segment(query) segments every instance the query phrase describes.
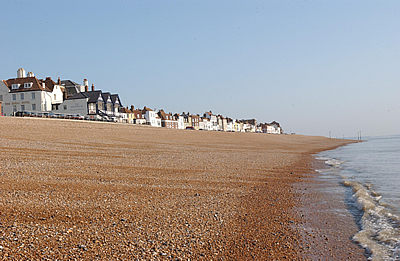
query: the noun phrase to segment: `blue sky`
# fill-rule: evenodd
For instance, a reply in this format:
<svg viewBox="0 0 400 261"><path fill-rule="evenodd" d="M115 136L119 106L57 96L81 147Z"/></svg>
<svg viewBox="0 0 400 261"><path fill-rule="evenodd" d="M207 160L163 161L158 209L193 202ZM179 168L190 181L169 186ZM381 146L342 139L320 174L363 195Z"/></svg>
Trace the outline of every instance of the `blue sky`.
<svg viewBox="0 0 400 261"><path fill-rule="evenodd" d="M361 129L365 135L400 134L400 18L400 1L240 1L187 1L6 1L2 0L0 31L3 38L0 42L0 79L15 78L17 68L22 67L40 77L71 79L80 83L85 77L99 89L119 93L124 105L147 106L174 112L202 113L208 110L235 118L256 118L260 121L279 121L286 131L312 135L318 135L353 136Z"/></svg>

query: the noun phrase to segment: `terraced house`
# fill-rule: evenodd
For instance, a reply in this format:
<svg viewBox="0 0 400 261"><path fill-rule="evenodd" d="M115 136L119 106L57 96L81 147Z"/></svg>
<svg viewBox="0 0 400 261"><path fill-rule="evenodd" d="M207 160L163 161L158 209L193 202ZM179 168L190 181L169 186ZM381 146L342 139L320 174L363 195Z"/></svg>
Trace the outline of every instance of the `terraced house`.
<svg viewBox="0 0 400 261"><path fill-rule="evenodd" d="M26 116L93 120L108 121L135 124L144 124L156 127L161 127L177 129L186 129L235 132L260 132L274 134L282 134L283 130L278 122L274 121L270 123L262 123L257 125L256 119L240 120L236 120L220 115L216 115L209 111L204 113L203 115L186 113L178 114L167 113L163 110L156 111L147 107L140 109L135 109L133 105L129 108L124 108L118 94L114 94L100 90L96 90L93 83L89 91L88 79L83 79L82 85L71 80L61 80L59 77L56 83L49 76L43 80L38 78L31 72L26 73L24 69L20 68L17 72L17 77L0 81L0 115L9 116Z"/></svg>
<svg viewBox="0 0 400 261"><path fill-rule="evenodd" d="M165 113L164 110L160 110L158 113L158 115L161 119L162 128L163 127L177 129L178 129L178 120L170 113Z"/></svg>

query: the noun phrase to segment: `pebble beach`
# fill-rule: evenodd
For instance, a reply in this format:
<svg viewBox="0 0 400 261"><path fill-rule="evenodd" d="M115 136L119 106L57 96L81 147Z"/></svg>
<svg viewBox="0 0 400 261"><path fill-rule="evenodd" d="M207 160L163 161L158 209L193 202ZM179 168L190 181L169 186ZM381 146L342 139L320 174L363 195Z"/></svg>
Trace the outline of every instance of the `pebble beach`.
<svg viewBox="0 0 400 261"><path fill-rule="evenodd" d="M313 154L347 144L352 141L297 135L272 135L252 133L232 133L179 130L122 124L65 120L0 117L0 258L14 260L133 260L137 259L156 260L272 260L337 259L365 260L364 251L350 240L351 236L358 230L352 218L330 216L319 210L340 203L327 199L321 191L322 184L311 178L317 174L313 170L316 163Z"/></svg>

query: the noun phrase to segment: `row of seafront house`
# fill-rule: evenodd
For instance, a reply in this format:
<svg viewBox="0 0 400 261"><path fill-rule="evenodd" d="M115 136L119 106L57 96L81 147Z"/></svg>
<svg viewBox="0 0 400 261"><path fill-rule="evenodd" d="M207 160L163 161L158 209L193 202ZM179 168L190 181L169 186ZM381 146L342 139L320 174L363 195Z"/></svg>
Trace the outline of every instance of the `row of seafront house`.
<svg viewBox="0 0 400 261"><path fill-rule="evenodd" d="M282 134L283 132L279 123L275 122L257 124L256 119L244 120L237 120L214 114L210 111L202 115L186 113L179 114L166 113L163 109L156 111L147 107L141 109L137 109L132 105L129 107L123 107L119 95L95 89L93 83L89 91L89 82L84 78L82 85L70 80L62 80L58 78L57 82L53 81L49 76L45 79L39 79L30 71L27 75L24 69L20 68L17 72L17 78L0 81L0 113L5 116L24 115L69 116L73 116L82 119L121 122L132 124L138 124L177 129L187 129L217 131L242 132L258 132L276 134Z"/></svg>

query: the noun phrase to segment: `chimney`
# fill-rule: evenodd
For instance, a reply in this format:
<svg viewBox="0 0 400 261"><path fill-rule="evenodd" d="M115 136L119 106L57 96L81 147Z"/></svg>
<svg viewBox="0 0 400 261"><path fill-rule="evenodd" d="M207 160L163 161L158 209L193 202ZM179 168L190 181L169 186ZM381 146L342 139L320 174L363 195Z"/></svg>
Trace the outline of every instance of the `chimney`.
<svg viewBox="0 0 400 261"><path fill-rule="evenodd" d="M59 76L58 79L57 84L60 85L61 85L61 80Z"/></svg>
<svg viewBox="0 0 400 261"><path fill-rule="evenodd" d="M92 92L95 91L94 84L92 84L91 90Z"/></svg>
<svg viewBox="0 0 400 261"><path fill-rule="evenodd" d="M83 85L86 86L88 86L88 80L85 78L83 81Z"/></svg>
<svg viewBox="0 0 400 261"><path fill-rule="evenodd" d="M85 92L88 92L88 80L86 78L83 80L83 84Z"/></svg>
<svg viewBox="0 0 400 261"><path fill-rule="evenodd" d="M19 68L17 72L17 78L25 78L26 77L26 73L24 69L23 68Z"/></svg>
<svg viewBox="0 0 400 261"><path fill-rule="evenodd" d="M132 104L131 107L130 106L132 113L134 110L134 106Z"/></svg>

